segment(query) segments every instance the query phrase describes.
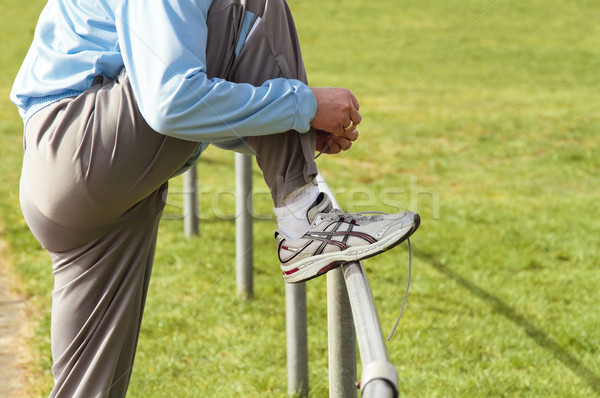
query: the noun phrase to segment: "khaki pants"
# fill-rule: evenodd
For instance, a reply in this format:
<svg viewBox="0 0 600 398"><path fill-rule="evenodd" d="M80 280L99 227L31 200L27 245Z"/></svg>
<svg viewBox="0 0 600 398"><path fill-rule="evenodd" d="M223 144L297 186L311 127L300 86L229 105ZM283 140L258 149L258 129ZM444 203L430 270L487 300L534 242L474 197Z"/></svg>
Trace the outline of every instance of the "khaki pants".
<svg viewBox="0 0 600 398"><path fill-rule="evenodd" d="M26 148L21 181L21 203L24 216L32 232L51 256L54 278L52 309L51 338L55 386L50 397L124 397L129 383L153 260L158 227L165 201L168 179L183 166L199 144L162 135L152 130L140 115L126 72L124 70L115 80L105 79L77 97L64 99L41 110L28 121L25 133ZM209 31L207 57L209 75L257 85L270 78L283 77L307 81L295 29L289 10L283 0L250 1L226 0L214 2L208 17ZM303 134L292 131L249 139L276 204L287 194L311 181L317 172L314 160L314 132ZM263 19L236 58L234 45L246 8Z"/></svg>

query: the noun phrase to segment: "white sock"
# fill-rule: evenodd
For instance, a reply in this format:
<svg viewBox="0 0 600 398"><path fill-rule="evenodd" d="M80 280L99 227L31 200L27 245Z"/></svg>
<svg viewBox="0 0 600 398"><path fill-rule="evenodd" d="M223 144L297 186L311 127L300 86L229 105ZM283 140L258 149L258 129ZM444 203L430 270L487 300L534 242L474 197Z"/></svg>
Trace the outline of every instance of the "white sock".
<svg viewBox="0 0 600 398"><path fill-rule="evenodd" d="M275 207L273 210L277 219L279 232L285 237L289 239L297 239L304 235L310 226L310 224L306 216L307 211L317 198L320 193L318 186L313 183L311 183L288 195L284 198L282 207Z"/></svg>

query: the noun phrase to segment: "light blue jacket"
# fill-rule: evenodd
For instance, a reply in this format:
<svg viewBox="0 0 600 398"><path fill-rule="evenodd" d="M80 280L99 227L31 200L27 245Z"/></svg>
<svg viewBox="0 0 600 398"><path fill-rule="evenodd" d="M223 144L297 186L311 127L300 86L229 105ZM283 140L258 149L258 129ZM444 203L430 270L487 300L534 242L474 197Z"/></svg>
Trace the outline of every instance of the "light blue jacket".
<svg viewBox="0 0 600 398"><path fill-rule="evenodd" d="M43 107L61 98L77 95L90 87L95 77L101 74L113 79L125 66L141 113L148 124L155 130L166 135L204 143L224 141L250 136L278 133L293 129L302 133L308 131L317 106L314 96L306 85L297 80L279 79L270 80L260 87L233 83L220 79L208 79L206 75L206 19L211 0L49 0L39 19L31 47L18 74L11 93L11 98L24 120Z"/></svg>

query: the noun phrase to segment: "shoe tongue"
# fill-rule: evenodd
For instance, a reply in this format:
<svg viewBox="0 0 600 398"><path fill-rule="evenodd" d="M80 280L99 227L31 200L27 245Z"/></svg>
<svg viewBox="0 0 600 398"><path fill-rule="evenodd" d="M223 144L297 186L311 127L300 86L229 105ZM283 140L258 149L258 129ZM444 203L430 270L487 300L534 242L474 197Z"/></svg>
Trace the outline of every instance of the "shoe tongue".
<svg viewBox="0 0 600 398"><path fill-rule="evenodd" d="M333 207L330 198L325 193L321 192L315 201L307 211L307 218L308 222L312 224L313 221L318 214L322 213L326 213L332 210Z"/></svg>

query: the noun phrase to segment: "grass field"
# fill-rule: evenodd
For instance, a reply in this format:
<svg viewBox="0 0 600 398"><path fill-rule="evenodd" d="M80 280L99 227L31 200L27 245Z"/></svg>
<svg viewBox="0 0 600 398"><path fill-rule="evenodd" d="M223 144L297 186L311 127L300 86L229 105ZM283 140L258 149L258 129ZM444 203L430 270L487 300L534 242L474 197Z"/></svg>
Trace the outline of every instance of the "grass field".
<svg viewBox="0 0 600 398"><path fill-rule="evenodd" d="M557 1L436 0L428 2L291 0L312 85L341 85L353 90L361 102L361 138L352 150L340 156L319 158L319 166L344 207L354 210L393 210L409 208L420 212L424 223L413 239L413 278L405 315L388 349L401 379L401 397L587 397L600 395L600 269L600 52L600 2L589 0ZM162 229L129 397L286 397L284 286L274 252L272 217L254 223L255 299L243 302L235 298L234 229L233 174L233 154L210 148L197 167L202 190L200 238L183 239L181 180L174 180ZM50 389L49 310L52 281L48 258L26 229L18 205L18 179L22 152L21 121L8 99L9 89L28 45L43 1L2 0L0 7L0 107L1 237L10 244L12 263L33 303L36 332L31 348L37 361L31 367L32 396L46 396ZM390 331L400 307L407 276L406 246L365 262L384 332ZM325 278L309 282L308 289L311 397L328 396ZM267 216L271 205L259 173L255 167L256 212Z"/></svg>

